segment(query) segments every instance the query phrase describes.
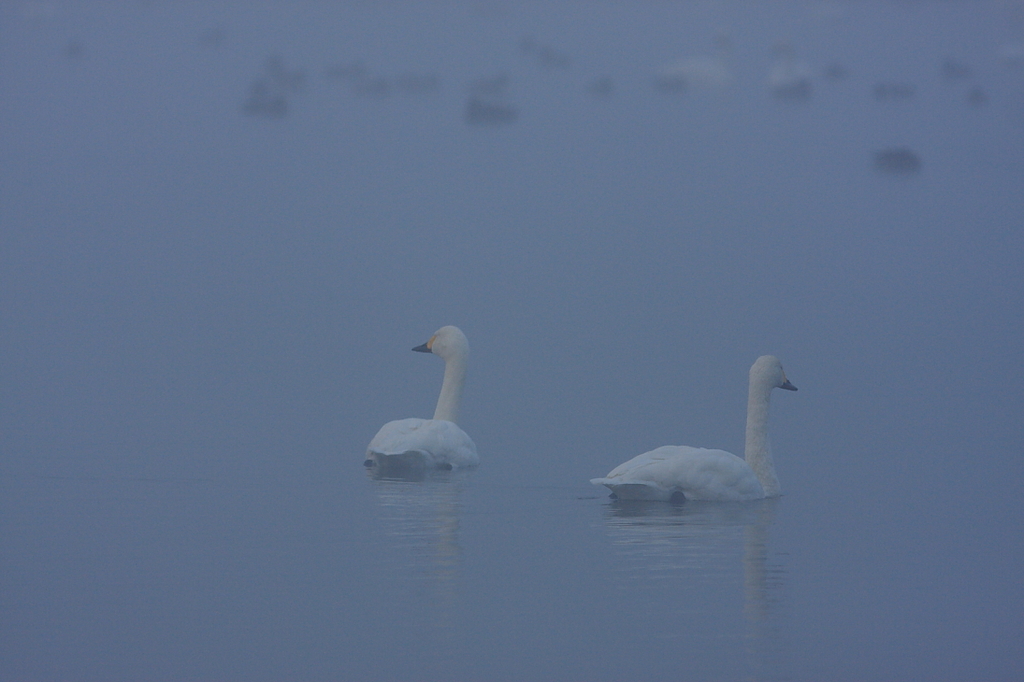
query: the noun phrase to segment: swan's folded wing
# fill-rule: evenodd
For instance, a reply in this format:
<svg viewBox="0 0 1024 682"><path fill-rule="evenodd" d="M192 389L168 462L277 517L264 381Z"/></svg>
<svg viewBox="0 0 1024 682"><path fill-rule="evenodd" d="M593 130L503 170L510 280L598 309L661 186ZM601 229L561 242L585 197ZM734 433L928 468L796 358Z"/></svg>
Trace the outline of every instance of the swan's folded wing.
<svg viewBox="0 0 1024 682"><path fill-rule="evenodd" d="M458 468L476 466L479 462L479 458L475 444L469 436L459 426L452 422L443 420L428 420L430 424L424 427L424 431L429 434L429 442L424 444L424 448L431 452L437 466Z"/></svg>
<svg viewBox="0 0 1024 682"><path fill-rule="evenodd" d="M670 500L675 492L683 492L676 479L672 461L676 458L678 448L666 446L639 455L621 464L612 470L606 477L591 479L592 484L605 486L621 500Z"/></svg>
<svg viewBox="0 0 1024 682"><path fill-rule="evenodd" d="M454 468L474 466L480 462L475 445L468 435L453 422L442 420L429 420L414 418L391 421L383 426L368 446L367 457L403 455L414 452L423 454L428 466Z"/></svg>
<svg viewBox="0 0 1024 682"><path fill-rule="evenodd" d="M690 448L697 451L677 465L676 475L683 483L683 492L689 499L702 500L737 501L764 498L764 490L755 473L743 459L722 450Z"/></svg>
<svg viewBox="0 0 1024 682"><path fill-rule="evenodd" d="M367 454L396 455L411 450L420 449L414 444L426 420L417 418L409 418L387 422L381 428L368 445Z"/></svg>
<svg viewBox="0 0 1024 682"><path fill-rule="evenodd" d="M592 483L605 485L623 499L670 499L673 493L682 493L687 499L702 500L735 500L756 499L764 496L761 484L745 461L725 451L683 446L664 446L638 456L616 467L604 479L593 479Z"/></svg>

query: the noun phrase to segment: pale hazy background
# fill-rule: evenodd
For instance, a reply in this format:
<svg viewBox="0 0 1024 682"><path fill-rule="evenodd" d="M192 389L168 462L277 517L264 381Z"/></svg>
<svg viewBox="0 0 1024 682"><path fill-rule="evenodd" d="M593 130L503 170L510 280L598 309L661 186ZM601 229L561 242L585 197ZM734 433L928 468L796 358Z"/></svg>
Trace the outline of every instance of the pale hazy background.
<svg viewBox="0 0 1024 682"><path fill-rule="evenodd" d="M502 498L493 528L477 518L483 557L529 523L566 528L550 546L524 532L549 576L585 560L571 538L597 520L604 496L585 482L641 451L672 442L742 451L747 369L758 354L777 354L800 392L774 396L771 437L790 515L774 531L787 541L792 638L784 674L801 680L849 664L872 646L891 672L916 655L950 678L1007 679L1022 672L1024 412L1024 56L1024 6L1014 2L186 3L156 2L7 2L0 6L0 607L0 675L7 679L273 678L294 669L261 661L267 647L225 641L184 673L156 654L137 670L105 667L118 651L161 651L189 628L167 626L167 604L180 604L196 561L228 582L252 564L209 529L280 548L252 569L303 594L286 598L297 622L351 632L366 615L391 610L386 593L333 604L316 586L331 575L350 587L374 572L352 547L376 542L366 519L371 485L361 467L365 445L385 420L431 414L440 383L441 361L408 351L445 323L461 326L473 347L461 424L477 443L483 464L464 485L470 499ZM536 651L534 669L485 668L526 645L501 630L460 664L438 663L436 675L570 679L580 663L572 647ZM664 92L654 85L662 67L682 57L713 53L717 35L729 38L733 82L721 91ZM786 41L813 75L809 99L773 98L765 79L779 41ZM516 121L472 124L463 117L474 83L505 74L508 85L493 101L516 111ZM200 613L217 633L278 612L256 608L263 591L240 591L224 609ZM594 506L575 526L543 515L544 486ZM364 679L432 676L392 659L382 673L355 646L339 649ZM333 539L339 557L296 582L290 569L325 551L311 528L355 528ZM918 172L891 173L874 166L877 151L906 146L921 159ZM474 633L498 603L473 606L455 632ZM496 589L520 605L527 591L563 589L504 581ZM90 623L104 615L137 639L106 639ZM261 77L271 104L255 112L246 102ZM878 99L875 86L911 84L909 97ZM341 661L298 677L341 679ZM681 668L653 668L649 678L672 677ZM569 631L595 614L566 618ZM552 617L526 609L526 623Z"/></svg>

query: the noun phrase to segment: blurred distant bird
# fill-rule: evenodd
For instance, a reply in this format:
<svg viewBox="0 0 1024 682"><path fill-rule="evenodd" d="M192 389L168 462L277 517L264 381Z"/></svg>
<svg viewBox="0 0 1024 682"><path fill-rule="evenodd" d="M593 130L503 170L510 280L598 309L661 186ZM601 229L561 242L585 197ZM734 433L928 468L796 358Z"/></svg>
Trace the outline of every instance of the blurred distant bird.
<svg viewBox="0 0 1024 682"><path fill-rule="evenodd" d="M877 170L884 172L896 174L910 174L918 172L921 167L921 158L908 147L894 147L881 150L874 154L874 165Z"/></svg>
<svg viewBox="0 0 1024 682"><path fill-rule="evenodd" d="M518 118L518 109L513 105L503 102L489 101L473 94L467 101L464 111L464 119L467 124L474 125L485 124L494 125L509 124L515 122Z"/></svg>
<svg viewBox="0 0 1024 682"><path fill-rule="evenodd" d="M464 121L471 125L500 125L514 123L518 118L518 109L506 101L505 96L510 79L507 73L502 72L494 76L479 78L471 82L469 88L470 94L464 109Z"/></svg>
<svg viewBox="0 0 1024 682"><path fill-rule="evenodd" d="M837 62L831 62L825 69L823 73L824 77L830 80L845 80L849 75L848 71L845 66Z"/></svg>
<svg viewBox="0 0 1024 682"><path fill-rule="evenodd" d="M714 55L694 56L681 59L664 67L656 78L655 85L659 90L683 92L692 88L721 91L732 85L734 78L731 66L732 58L732 46L728 36L720 34L715 39L716 51Z"/></svg>
<svg viewBox="0 0 1024 682"><path fill-rule="evenodd" d="M201 47L208 48L212 48L219 47L226 40L226 32L223 26L218 25L202 32L198 37L197 42Z"/></svg>
<svg viewBox="0 0 1024 682"><path fill-rule="evenodd" d="M969 104L976 106L982 106L988 102L988 97L984 90L979 87L974 87L967 93L967 100Z"/></svg>
<svg viewBox="0 0 1024 682"><path fill-rule="evenodd" d="M62 51L62 54L65 59L72 60L82 59L85 55L85 50L83 44L76 40L69 40Z"/></svg>
<svg viewBox="0 0 1024 682"><path fill-rule="evenodd" d="M913 84L894 82L884 82L875 84L873 90L874 98L879 101L900 100L907 100L914 96L916 89Z"/></svg>
<svg viewBox="0 0 1024 682"><path fill-rule="evenodd" d="M261 116L269 118L283 118L288 112L287 94L301 90L305 82L305 73L303 69L289 70L285 67L283 58L278 55L271 55L265 62L263 73L250 84L248 94L242 106L243 113L254 116Z"/></svg>
<svg viewBox="0 0 1024 682"><path fill-rule="evenodd" d="M813 89L811 77L812 73L810 67L804 62L797 60L793 46L789 41L779 41L773 49L774 60L770 67L767 82L768 88L772 95L779 99L795 101L806 100L810 98Z"/></svg>
<svg viewBox="0 0 1024 682"><path fill-rule="evenodd" d="M536 57L538 64L545 69L564 69L571 66L572 60L568 54L549 46L539 44L533 37L527 36L520 40L520 51L524 54Z"/></svg>
<svg viewBox="0 0 1024 682"><path fill-rule="evenodd" d="M943 62L940 69L941 74L944 80L949 81L965 80L970 79L973 75L973 69L968 65L958 62L948 56Z"/></svg>
<svg viewBox="0 0 1024 682"><path fill-rule="evenodd" d="M611 96L614 92L614 82L610 76L605 75L595 79L586 85L586 91L595 97L602 98Z"/></svg>

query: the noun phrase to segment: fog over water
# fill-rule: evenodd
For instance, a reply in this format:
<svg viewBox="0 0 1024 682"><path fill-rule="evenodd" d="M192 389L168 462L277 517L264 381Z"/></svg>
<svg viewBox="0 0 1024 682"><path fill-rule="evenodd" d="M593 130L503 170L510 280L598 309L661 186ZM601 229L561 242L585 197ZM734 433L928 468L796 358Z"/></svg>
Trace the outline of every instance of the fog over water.
<svg viewBox="0 0 1024 682"><path fill-rule="evenodd" d="M1024 467L1024 5L1016 2L264 3L10 2L0 5L0 672L3 680L612 680L1017 679L1024 676L1024 520L1020 491ZM661 444L688 444L742 453L748 368L761 354L778 355L799 392L776 391L771 404L772 447L784 496L752 503L621 504L587 481ZM387 420L432 416L444 366L438 358L408 351L445 324L459 325L473 348L459 422L479 448L481 466L410 481L373 479L362 467L367 443ZM773 85L769 75L782 63L791 80Z"/></svg>

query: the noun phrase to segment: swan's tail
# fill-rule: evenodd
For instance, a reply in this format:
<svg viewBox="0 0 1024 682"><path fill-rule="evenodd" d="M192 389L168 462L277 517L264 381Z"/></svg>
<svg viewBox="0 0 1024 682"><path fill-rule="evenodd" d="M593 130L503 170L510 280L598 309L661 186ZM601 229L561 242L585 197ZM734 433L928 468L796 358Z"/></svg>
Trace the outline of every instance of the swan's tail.
<svg viewBox="0 0 1024 682"><path fill-rule="evenodd" d="M426 452L415 450L410 450L402 453L390 454L372 451L367 451L367 458L363 464L369 468L377 468L381 473L394 474L400 474L425 471L433 461Z"/></svg>
<svg viewBox="0 0 1024 682"><path fill-rule="evenodd" d="M667 501L672 500L675 491L663 489L657 486L647 483L631 483L609 478L593 478L590 482L596 485L605 485L618 500L652 500Z"/></svg>

